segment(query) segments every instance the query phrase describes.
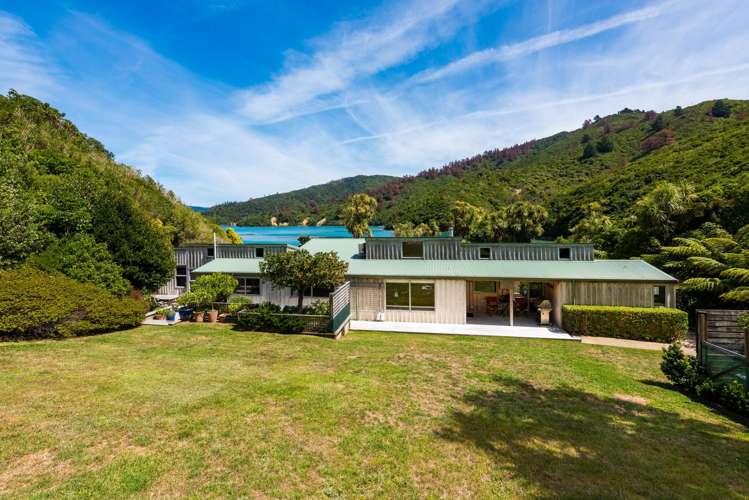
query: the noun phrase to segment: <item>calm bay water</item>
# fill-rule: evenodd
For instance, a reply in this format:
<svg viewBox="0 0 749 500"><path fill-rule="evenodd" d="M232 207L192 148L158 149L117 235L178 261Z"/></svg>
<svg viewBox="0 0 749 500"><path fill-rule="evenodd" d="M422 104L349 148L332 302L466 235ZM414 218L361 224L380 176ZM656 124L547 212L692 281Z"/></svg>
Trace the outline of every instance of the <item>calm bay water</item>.
<svg viewBox="0 0 749 500"><path fill-rule="evenodd" d="M298 237L303 235L314 237L352 237L349 233L344 226L235 226L233 228L246 243L257 243L261 242L270 243L284 243L292 245L298 245ZM382 226L373 226L372 229L373 236L392 236L393 232L389 230L385 230Z"/></svg>

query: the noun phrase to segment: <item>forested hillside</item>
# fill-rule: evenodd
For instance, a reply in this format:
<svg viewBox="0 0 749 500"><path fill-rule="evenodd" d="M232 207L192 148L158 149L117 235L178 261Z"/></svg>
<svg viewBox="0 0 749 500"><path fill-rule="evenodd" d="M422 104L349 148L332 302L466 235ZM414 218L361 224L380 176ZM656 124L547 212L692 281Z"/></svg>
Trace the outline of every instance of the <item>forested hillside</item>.
<svg viewBox="0 0 749 500"><path fill-rule="evenodd" d="M455 201L465 201L492 211L513 201L528 201L544 205L549 211L550 220L546 225L546 237L564 236L584 214L583 209L593 202L599 203L604 214L616 217L625 217L634 202L652 189L658 181L689 181L698 192L709 190L732 201L748 182L749 162L749 101L721 101L727 111L713 113L715 100L662 113L625 109L614 115L590 119L579 129L507 148L488 151L482 154L364 189L378 200L378 209L374 222L391 226L402 222L427 223L433 220L444 227L450 220L450 209ZM322 213L331 221L338 220L342 203L341 198L311 201L306 190L249 201L253 216L243 222L265 224L273 215L282 222L299 223L303 218ZM224 204L210 212L224 220L239 221L239 217L221 210L236 204ZM748 207L726 207L723 212L740 212ZM738 219L730 224L734 230L742 225ZM273 204L261 201L273 198Z"/></svg>
<svg viewBox="0 0 749 500"><path fill-rule="evenodd" d="M218 222L228 224L235 223L241 225L270 225L270 217L275 217L281 222L292 222L300 225L306 218L309 224L313 224L325 218L329 223L338 219L338 212L342 203L351 195L358 192L373 190L392 181L396 181L396 177L380 175L360 175L341 179L323 184L281 194L276 194L249 200L245 202L228 202L210 208L206 214Z"/></svg>
<svg viewBox="0 0 749 500"><path fill-rule="evenodd" d="M57 110L35 99L11 91L7 96L0 96L0 269L27 263L51 273L60 272L78 281L90 282L118 295L126 295L131 288L147 291L154 290L173 274L172 244L193 240L208 240L214 227L201 216L180 203L172 192L167 191L153 179L113 160L113 155L98 141L82 133Z"/></svg>

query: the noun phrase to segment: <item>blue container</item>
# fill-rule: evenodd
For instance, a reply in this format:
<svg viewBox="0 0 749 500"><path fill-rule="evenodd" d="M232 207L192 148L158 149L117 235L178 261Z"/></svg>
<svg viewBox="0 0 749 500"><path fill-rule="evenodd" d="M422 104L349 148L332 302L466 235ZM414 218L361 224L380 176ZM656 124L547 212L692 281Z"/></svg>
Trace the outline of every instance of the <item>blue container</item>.
<svg viewBox="0 0 749 500"><path fill-rule="evenodd" d="M186 307L182 307L178 309L179 316L181 321L189 321L192 317L193 313L193 309L191 308Z"/></svg>

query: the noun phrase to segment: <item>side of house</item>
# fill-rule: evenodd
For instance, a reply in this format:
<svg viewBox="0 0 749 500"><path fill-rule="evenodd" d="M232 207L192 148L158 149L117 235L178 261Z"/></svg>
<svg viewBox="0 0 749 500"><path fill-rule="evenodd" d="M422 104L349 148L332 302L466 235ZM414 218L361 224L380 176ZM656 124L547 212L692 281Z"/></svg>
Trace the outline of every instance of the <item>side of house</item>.
<svg viewBox="0 0 749 500"><path fill-rule="evenodd" d="M595 260L593 245L570 245L551 243L512 244L492 243L465 243L456 238L314 238L301 247L311 252L334 251L349 264L347 276L351 284L351 310L353 319L407 322L507 324L535 324L539 307L547 301L551 304L553 323L562 324L562 306L566 304L650 307L674 307L677 279L640 260ZM167 289L181 293L189 289L189 282L201 274L221 272L235 276L240 281L236 293L248 296L256 303L268 301L281 305L296 304L296 293L289 289L279 289L260 277L259 265L264 255L279 251L296 251L295 247L282 245L266 246L258 253L258 245L217 248L218 256L209 256L207 247L188 247L178 250L178 264L188 269L183 275L179 267L174 287ZM305 303L326 298L331 290L307 290Z"/></svg>

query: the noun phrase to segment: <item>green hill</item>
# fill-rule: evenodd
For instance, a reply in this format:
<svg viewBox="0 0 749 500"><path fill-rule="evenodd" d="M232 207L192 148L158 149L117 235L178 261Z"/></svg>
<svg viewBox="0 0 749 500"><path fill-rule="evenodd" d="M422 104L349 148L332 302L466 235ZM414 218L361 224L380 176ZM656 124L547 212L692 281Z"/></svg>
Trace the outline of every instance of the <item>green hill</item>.
<svg viewBox="0 0 749 500"><path fill-rule="evenodd" d="M301 223L305 218L312 224L325 218L328 222L336 220L341 204L353 193L369 191L396 180L396 177L381 175L358 175L281 194L276 194L249 200L245 202L228 202L210 208L205 214L220 223L236 223L240 225L269 225L271 217L276 217L279 222Z"/></svg>
<svg viewBox="0 0 749 500"><path fill-rule="evenodd" d="M108 289L122 293L131 285L138 289L152 290L168 279L173 271L172 244L196 240L208 240L215 226L180 202L172 192L166 190L154 180L125 165L115 162L111 153L98 141L82 133L56 109L31 97L11 91L7 96L0 96L0 230L0 269L29 261L50 271L61 271L76 279L97 283Z"/></svg>
<svg viewBox="0 0 749 500"><path fill-rule="evenodd" d="M546 236L562 236L583 216L580 208L595 200L603 205L604 212L613 217L625 217L633 203L662 180L691 182L697 190L722 190L728 202L732 203L731 193L748 183L749 161L749 101L726 100L731 112L729 117L712 116L713 101L661 113L625 109L616 114L588 121L579 129L507 148L493 150L410 176L401 177L365 190L378 199L379 207L375 222L391 226L400 222L426 222L434 220L443 225L448 225L450 208L454 201L461 200L489 209L495 209L514 201L525 200L547 206L551 219L546 228ZM299 191L250 201L253 217L244 221L266 224L271 215L294 222L323 212L330 222L341 206L340 197L325 202L315 198L313 207L306 207L308 190ZM740 225L737 220L726 225L732 229Z"/></svg>

